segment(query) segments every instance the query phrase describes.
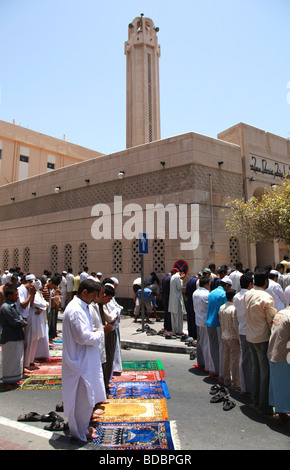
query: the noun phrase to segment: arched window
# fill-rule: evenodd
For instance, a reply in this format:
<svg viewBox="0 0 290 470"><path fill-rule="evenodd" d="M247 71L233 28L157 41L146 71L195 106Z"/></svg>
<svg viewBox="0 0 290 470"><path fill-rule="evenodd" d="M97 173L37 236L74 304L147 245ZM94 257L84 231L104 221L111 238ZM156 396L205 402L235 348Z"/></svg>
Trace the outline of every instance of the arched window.
<svg viewBox="0 0 290 470"><path fill-rule="evenodd" d="M65 246L64 259L64 268L66 271L70 268L72 267L72 247L70 244L66 244Z"/></svg>
<svg viewBox="0 0 290 470"><path fill-rule="evenodd" d="M140 274L141 270L141 265L139 251L139 241L137 240L133 240L131 247L131 272Z"/></svg>
<svg viewBox="0 0 290 470"><path fill-rule="evenodd" d="M19 264L19 249L17 248L16 247L13 251L13 266L14 268L18 266Z"/></svg>
<svg viewBox="0 0 290 470"><path fill-rule="evenodd" d="M56 245L52 245L51 248L50 252L51 254L51 269L52 273L56 273L58 269L58 248Z"/></svg>
<svg viewBox="0 0 290 470"><path fill-rule="evenodd" d="M87 267L87 244L85 243L81 243L79 247L79 269L81 272L86 265Z"/></svg>
<svg viewBox="0 0 290 470"><path fill-rule="evenodd" d="M231 237L229 242L230 252L230 260L231 266L235 266L235 265L239 260L240 262L239 244L238 239L234 237Z"/></svg>
<svg viewBox="0 0 290 470"><path fill-rule="evenodd" d="M165 271L165 251L164 240L160 239L154 239L152 248L153 254L153 270L156 272L160 273L164 273Z"/></svg>
<svg viewBox="0 0 290 470"><path fill-rule="evenodd" d="M4 249L3 254L3 270L8 270L9 260L9 251L8 249Z"/></svg>
<svg viewBox="0 0 290 470"><path fill-rule="evenodd" d="M113 267L113 272L117 273L121 273L122 271L122 242L119 240L115 240L112 247Z"/></svg>
<svg viewBox="0 0 290 470"><path fill-rule="evenodd" d="M29 247L25 247L24 249L23 256L23 265L24 273L28 273L30 270L30 249Z"/></svg>

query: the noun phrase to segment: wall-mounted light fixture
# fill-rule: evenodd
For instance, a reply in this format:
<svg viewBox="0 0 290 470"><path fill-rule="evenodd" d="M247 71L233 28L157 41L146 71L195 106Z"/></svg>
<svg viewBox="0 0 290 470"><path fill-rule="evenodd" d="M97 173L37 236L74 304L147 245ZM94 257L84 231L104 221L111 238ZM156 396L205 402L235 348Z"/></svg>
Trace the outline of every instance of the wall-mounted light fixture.
<svg viewBox="0 0 290 470"><path fill-rule="evenodd" d="M220 168L224 163L223 161L219 161L218 164Z"/></svg>
<svg viewBox="0 0 290 470"><path fill-rule="evenodd" d="M15 197L11 197L11 201L15 201Z"/></svg>
<svg viewBox="0 0 290 470"><path fill-rule="evenodd" d="M118 178L121 179L123 179L125 175L125 173L122 169L118 174Z"/></svg>
<svg viewBox="0 0 290 470"><path fill-rule="evenodd" d="M36 192L32 192L32 195L35 196L36 196Z"/></svg>
<svg viewBox="0 0 290 470"><path fill-rule="evenodd" d="M57 186L54 191L56 192L54 193L59 193L59 192L61 188L60 186Z"/></svg>
<svg viewBox="0 0 290 470"><path fill-rule="evenodd" d="M86 184L87 183L90 183L90 179L85 179Z"/></svg>
<svg viewBox="0 0 290 470"><path fill-rule="evenodd" d="M246 179L249 179L249 181L254 182L255 180L255 178L253 177L249 177Z"/></svg>
<svg viewBox="0 0 290 470"><path fill-rule="evenodd" d="M163 161L160 162L160 163L162 166L163 168L165 166L165 162Z"/></svg>

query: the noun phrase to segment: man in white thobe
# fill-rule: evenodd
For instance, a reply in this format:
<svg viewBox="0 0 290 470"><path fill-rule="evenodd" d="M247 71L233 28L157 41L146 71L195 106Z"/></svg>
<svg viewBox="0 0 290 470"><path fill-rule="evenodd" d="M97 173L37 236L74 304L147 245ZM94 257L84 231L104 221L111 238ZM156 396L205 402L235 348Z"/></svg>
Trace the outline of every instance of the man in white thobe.
<svg viewBox="0 0 290 470"><path fill-rule="evenodd" d="M171 313L171 317L172 329L173 335L183 335L183 315L186 311L184 302L183 297L182 289L183 285L183 280L185 276L185 272L181 269L171 277L170 284L170 290L168 311L172 312Z"/></svg>
<svg viewBox="0 0 290 470"><path fill-rule="evenodd" d="M96 404L106 400L106 395L99 351L99 344L103 337L103 331L94 330L89 309L91 302L100 302L103 295L103 289L101 285L92 280L86 280L81 283L77 294L66 308L63 317L63 347L62 370L62 387L64 411L66 417L68 417L68 424L71 436L85 442L90 438L95 437L92 428L89 428L90 419Z"/></svg>

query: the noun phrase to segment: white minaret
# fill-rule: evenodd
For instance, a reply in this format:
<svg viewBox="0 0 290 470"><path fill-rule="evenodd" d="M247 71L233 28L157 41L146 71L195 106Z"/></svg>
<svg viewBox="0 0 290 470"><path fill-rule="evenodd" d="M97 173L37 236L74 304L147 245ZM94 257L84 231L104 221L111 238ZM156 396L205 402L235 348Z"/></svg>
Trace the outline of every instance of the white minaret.
<svg viewBox="0 0 290 470"><path fill-rule="evenodd" d="M132 147L160 139L160 104L159 81L159 67L160 47L158 43L157 33L160 28L155 28L153 21L141 14L141 16L135 19L129 24L128 31L128 39L125 43L125 53L127 60L127 87L126 91L127 95L126 104L126 148Z"/></svg>

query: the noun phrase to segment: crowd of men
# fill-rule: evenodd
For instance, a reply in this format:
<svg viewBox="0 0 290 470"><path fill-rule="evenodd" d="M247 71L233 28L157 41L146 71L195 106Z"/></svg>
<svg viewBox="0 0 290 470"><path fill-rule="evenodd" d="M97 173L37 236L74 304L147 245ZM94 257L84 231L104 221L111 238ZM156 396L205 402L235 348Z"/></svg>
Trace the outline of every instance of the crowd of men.
<svg viewBox="0 0 290 470"><path fill-rule="evenodd" d="M185 274L183 270L172 270L162 281L162 296L165 313L164 334L166 338L184 337L182 318L186 311L187 318L188 333L196 346L198 366L225 386L233 388L251 396L253 400L253 406L262 414L273 414L273 408L283 423L290 423L290 265L289 258L286 254L283 260L273 270L271 266L256 267L254 271L244 269L240 261L233 269L225 265L218 268L217 272L214 264L193 276L183 285Z"/></svg>
<svg viewBox="0 0 290 470"><path fill-rule="evenodd" d="M278 413L282 422L289 424L290 400L290 265L288 256L273 269L269 266L256 268L253 272L238 262L234 269L224 265L216 269L214 263L185 282L186 271L175 268L160 281L155 272L145 279L143 297L145 301L146 318L148 322L153 309L157 321L161 321L157 313L157 299L162 297L164 313L163 333L166 339L184 337L183 319L186 312L188 337L196 347L198 366L223 385L250 395L257 410L264 414ZM4 272L1 278L0 297L0 344L2 348L2 380L5 387L14 387L25 374L29 374L38 367L37 361L49 361L50 347L57 336L57 322L59 309L63 311L63 330L62 373L63 407L72 436L82 441L94 437L94 431L89 425L91 418L103 414L100 404L106 403L113 373L122 371L120 348L119 319L122 308L115 299L115 292L119 281L113 277L102 280L102 273L90 272L86 266L81 273L74 276L71 269L52 276L47 270L38 279L31 273L23 275L19 268ZM135 299L134 322L139 317L141 302L141 285L139 277L133 284Z"/></svg>
<svg viewBox="0 0 290 470"><path fill-rule="evenodd" d="M119 319L123 307L118 304L115 298L115 292L119 280L113 277L102 280L102 273L88 273L86 266L82 272L74 277L71 270L52 275L47 270L39 279L33 274L22 275L19 269L5 272L1 279L0 340L2 351L2 379L4 388L15 388L21 379L39 368L39 362L50 360L50 348L57 337L57 328L58 312L62 309L63 315L62 342L62 380L63 410L67 419L71 436L83 442L94 437L94 429L89 426L91 419L105 413L99 406L106 402L113 373L121 373L122 365L120 346Z"/></svg>

